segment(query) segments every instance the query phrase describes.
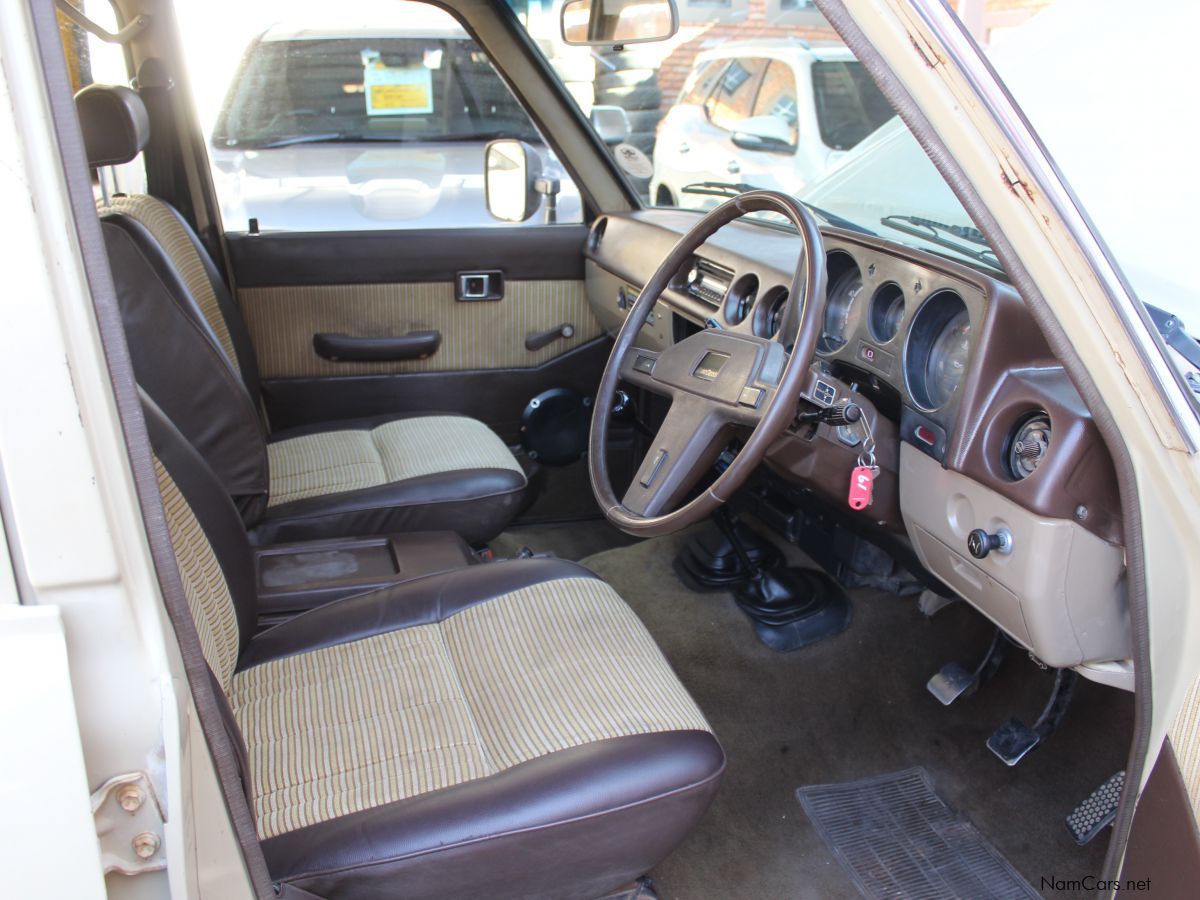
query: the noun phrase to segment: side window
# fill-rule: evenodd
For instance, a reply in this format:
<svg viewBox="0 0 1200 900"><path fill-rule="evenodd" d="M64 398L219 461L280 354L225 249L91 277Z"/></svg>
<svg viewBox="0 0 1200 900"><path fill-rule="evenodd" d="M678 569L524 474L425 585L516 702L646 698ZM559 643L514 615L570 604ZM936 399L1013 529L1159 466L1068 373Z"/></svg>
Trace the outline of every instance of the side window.
<svg viewBox="0 0 1200 900"><path fill-rule="evenodd" d="M796 82L791 68L786 64L779 61L771 61L767 66L751 113L751 117L772 116L779 118L788 126L791 144L796 145L798 141L798 130L797 125L798 115Z"/></svg>
<svg viewBox="0 0 1200 900"><path fill-rule="evenodd" d="M698 105L704 104L727 64L725 60L709 60L697 64L693 69L683 87L679 104Z"/></svg>
<svg viewBox="0 0 1200 900"><path fill-rule="evenodd" d="M756 58L738 58L732 60L722 74L718 85L706 104L708 115L713 124L725 130L734 130L739 122L750 115L761 76L767 61Z"/></svg>
<svg viewBox="0 0 1200 900"><path fill-rule="evenodd" d="M255 22L242 33L240 59L221 76L209 59L212 47L186 46L200 118L206 133L225 229L247 231L253 221L261 230L328 231L476 227L516 227L545 221L540 212L526 223L502 223L487 212L483 183L485 146L493 138L516 138L532 144L543 158L543 170L559 183L556 222L582 222L579 192L484 52L449 13L421 2L379 6L376 21L350 26L309 21ZM189 27L205 15L203 0L181 0L179 15L183 42L212 29Z"/></svg>

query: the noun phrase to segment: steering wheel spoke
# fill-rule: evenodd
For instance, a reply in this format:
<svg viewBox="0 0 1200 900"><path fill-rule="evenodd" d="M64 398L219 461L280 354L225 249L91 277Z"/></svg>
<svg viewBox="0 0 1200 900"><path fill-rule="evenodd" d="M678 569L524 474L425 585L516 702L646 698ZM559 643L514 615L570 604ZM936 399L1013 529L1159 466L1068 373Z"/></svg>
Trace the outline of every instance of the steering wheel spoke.
<svg viewBox="0 0 1200 900"><path fill-rule="evenodd" d="M691 487L707 469L724 445L722 438L729 426L729 419L700 397L680 392L676 397L621 503L625 508L639 515L650 517L663 513Z"/></svg>

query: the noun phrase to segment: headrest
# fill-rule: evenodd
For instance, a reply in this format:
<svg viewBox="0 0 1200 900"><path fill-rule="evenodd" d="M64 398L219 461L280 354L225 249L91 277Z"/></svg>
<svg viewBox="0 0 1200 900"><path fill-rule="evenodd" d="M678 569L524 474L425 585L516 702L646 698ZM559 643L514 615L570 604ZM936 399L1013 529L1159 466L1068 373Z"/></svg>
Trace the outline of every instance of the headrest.
<svg viewBox="0 0 1200 900"><path fill-rule="evenodd" d="M75 101L89 164L92 168L122 164L131 161L142 151L149 139L149 118L142 99L135 91L123 86L92 84L75 94Z"/></svg>

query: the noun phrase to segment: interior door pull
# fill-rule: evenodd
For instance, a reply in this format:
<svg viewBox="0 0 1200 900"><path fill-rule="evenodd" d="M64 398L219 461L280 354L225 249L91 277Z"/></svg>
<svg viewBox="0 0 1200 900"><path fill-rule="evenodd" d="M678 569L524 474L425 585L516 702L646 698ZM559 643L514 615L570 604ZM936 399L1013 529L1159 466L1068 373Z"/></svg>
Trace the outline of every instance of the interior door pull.
<svg viewBox="0 0 1200 900"><path fill-rule="evenodd" d="M569 323L564 323L548 331L530 333L525 339L524 345L527 350L533 352L541 349L558 339L571 338L575 333L573 325Z"/></svg>
<svg viewBox="0 0 1200 900"><path fill-rule="evenodd" d="M503 272L496 270L483 270L485 271L457 272L455 281L456 301L463 302L494 301L502 300L504 294L504 277Z"/></svg>
<svg viewBox="0 0 1200 900"><path fill-rule="evenodd" d="M319 333L313 336L313 346L318 355L325 359L333 361L394 361L424 359L436 352L440 345L442 337L438 330L410 332L401 336L379 337L360 337L334 333Z"/></svg>

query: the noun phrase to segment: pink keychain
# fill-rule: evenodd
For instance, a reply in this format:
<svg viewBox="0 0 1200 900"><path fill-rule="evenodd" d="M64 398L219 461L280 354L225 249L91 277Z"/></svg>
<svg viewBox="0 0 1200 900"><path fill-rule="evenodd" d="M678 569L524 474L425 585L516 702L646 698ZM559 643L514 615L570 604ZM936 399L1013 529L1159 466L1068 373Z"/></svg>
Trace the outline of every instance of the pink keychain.
<svg viewBox="0 0 1200 900"><path fill-rule="evenodd" d="M848 496L848 504L850 508L856 511L864 509L872 503L874 472L873 468L865 465L859 465L852 470Z"/></svg>

